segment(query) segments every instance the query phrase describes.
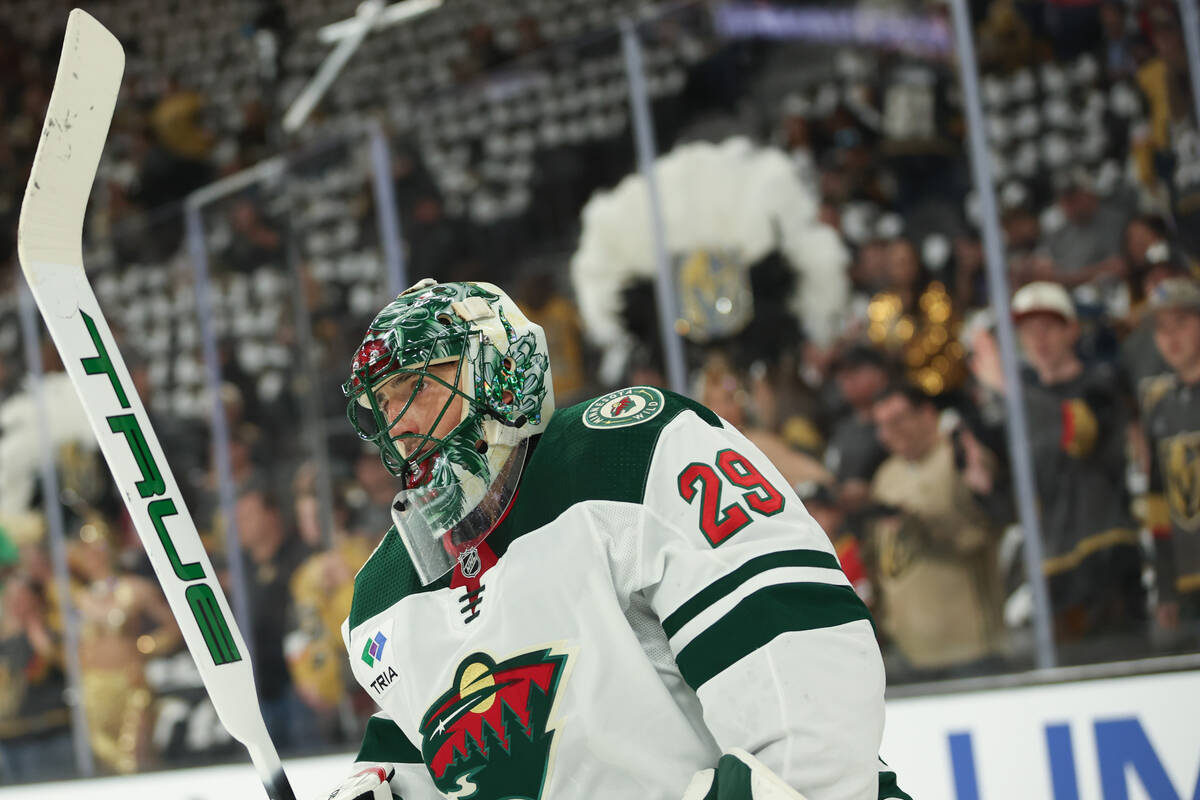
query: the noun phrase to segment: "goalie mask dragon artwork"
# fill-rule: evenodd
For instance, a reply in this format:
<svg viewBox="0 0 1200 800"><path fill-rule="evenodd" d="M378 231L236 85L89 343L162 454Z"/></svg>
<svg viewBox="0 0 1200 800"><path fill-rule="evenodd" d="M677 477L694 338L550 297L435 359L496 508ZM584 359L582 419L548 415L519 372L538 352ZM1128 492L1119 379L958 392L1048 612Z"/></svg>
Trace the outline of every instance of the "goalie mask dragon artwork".
<svg viewBox="0 0 1200 800"><path fill-rule="evenodd" d="M514 496L529 438L544 431L554 407L548 352L543 329L530 321L500 288L484 283L437 283L427 278L394 299L375 317L353 358L350 377L342 387L348 400L347 415L361 438L379 448L385 468L404 482L393 506L393 518L423 583L428 584L452 568L461 554L478 545L500 519ZM445 402L427 430L396 432L397 422L409 411L419 391L437 384L448 390ZM389 381L412 375L410 396L397 413L388 419L376 398L376 392ZM461 415L452 429L441 437L434 435L438 425L454 406L461 399ZM453 364L452 377L444 380L431 368Z"/></svg>

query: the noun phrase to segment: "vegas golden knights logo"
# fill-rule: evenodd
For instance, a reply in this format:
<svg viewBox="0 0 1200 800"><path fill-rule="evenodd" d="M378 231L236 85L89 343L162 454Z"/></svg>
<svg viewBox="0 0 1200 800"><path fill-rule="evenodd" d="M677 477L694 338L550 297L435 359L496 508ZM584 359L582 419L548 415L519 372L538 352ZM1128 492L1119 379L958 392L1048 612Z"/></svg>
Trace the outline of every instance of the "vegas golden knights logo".
<svg viewBox="0 0 1200 800"><path fill-rule="evenodd" d="M1200 531L1200 432L1191 432L1160 441L1160 462L1163 467L1166 495L1172 519L1175 524L1188 531Z"/></svg>
<svg viewBox="0 0 1200 800"><path fill-rule="evenodd" d="M877 541L879 565L880 572L890 578L898 578L907 571L920 554L922 537L919 521L901 513L878 518L874 523L873 531Z"/></svg>

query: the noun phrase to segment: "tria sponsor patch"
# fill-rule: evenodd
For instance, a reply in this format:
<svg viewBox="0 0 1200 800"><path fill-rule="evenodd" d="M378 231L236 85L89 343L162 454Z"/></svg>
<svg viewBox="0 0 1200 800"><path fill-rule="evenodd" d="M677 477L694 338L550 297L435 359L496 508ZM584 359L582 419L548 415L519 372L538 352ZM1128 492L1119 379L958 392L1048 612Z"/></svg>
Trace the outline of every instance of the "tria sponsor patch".
<svg viewBox="0 0 1200 800"><path fill-rule="evenodd" d="M373 690L377 695L382 693L388 688L392 681L398 677L398 674L394 667L390 667L385 671L377 675L370 685Z"/></svg>
<svg viewBox="0 0 1200 800"><path fill-rule="evenodd" d="M627 427L647 421L658 415L664 407L664 396L658 389L647 386L637 386L617 390L594 400L583 412L582 420L587 427L600 430Z"/></svg>
<svg viewBox="0 0 1200 800"><path fill-rule="evenodd" d="M369 667L373 667L382 657L383 649L387 640L382 632L377 632L374 637L366 641L361 657L361 660Z"/></svg>

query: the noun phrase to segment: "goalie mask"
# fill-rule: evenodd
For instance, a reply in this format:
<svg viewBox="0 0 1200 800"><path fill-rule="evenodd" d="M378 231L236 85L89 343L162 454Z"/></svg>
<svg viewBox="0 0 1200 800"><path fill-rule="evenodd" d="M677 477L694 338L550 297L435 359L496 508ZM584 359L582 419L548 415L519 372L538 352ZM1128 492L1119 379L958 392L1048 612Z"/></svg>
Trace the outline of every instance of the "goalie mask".
<svg viewBox="0 0 1200 800"><path fill-rule="evenodd" d="M427 278L401 294L377 315L353 358L350 378L343 386L349 418L361 438L378 446L385 467L403 483L393 503L393 518L423 585L436 580L468 556L502 519L515 495L531 437L544 431L555 406L544 330L530 321L501 289L488 283L439 283Z"/></svg>

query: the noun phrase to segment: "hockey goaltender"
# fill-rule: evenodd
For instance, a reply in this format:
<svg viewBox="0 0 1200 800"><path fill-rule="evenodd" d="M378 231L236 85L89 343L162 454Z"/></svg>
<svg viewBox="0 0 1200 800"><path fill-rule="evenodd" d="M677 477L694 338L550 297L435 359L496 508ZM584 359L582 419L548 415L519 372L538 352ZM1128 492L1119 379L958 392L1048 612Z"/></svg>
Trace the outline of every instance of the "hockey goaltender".
<svg viewBox="0 0 1200 800"><path fill-rule="evenodd" d="M371 718L351 773L329 800L437 799L675 800L908 798L877 754L884 722L884 670L869 615L840 568L829 541L781 476L750 441L701 404L655 387L635 385L565 409L555 409L545 336L499 287L484 283L438 283L426 278L381 309L353 358L346 411L359 436L377 446L388 470L402 482L392 508L394 524L356 577L352 608L343 630L355 677L382 710Z"/></svg>

